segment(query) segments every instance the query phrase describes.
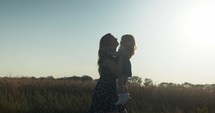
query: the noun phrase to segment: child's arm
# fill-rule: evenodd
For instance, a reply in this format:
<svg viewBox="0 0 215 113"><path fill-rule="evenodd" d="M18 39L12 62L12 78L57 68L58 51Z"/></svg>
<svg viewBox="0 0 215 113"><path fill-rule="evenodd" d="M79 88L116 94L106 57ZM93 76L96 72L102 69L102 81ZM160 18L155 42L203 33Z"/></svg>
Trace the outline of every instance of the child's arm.
<svg viewBox="0 0 215 113"><path fill-rule="evenodd" d="M121 45L119 49L118 48L118 53L122 55L125 54L125 47Z"/></svg>

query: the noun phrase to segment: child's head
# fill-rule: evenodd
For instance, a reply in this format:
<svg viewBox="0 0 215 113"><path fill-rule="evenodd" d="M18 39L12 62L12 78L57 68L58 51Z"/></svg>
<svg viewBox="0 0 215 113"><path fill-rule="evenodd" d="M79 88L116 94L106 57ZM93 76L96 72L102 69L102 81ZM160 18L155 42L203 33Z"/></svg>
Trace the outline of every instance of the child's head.
<svg viewBox="0 0 215 113"><path fill-rule="evenodd" d="M127 54L128 58L131 58L132 55L134 55L134 52L136 48L135 40L133 36L129 34L125 34L127 35L123 35L121 38L121 43L120 41L121 46L123 46L124 47Z"/></svg>

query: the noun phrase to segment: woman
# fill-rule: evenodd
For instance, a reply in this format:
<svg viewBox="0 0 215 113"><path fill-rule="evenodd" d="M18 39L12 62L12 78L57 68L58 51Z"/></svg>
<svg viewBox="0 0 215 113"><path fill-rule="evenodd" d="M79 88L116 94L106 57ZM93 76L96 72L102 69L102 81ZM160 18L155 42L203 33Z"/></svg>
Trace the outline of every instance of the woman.
<svg viewBox="0 0 215 113"><path fill-rule="evenodd" d="M99 47L98 56L99 56L98 63L99 69L98 69L100 76L100 77L96 85L92 99L92 103L90 107L90 112L88 113L126 113L126 110L124 106L120 105L115 105L115 101L116 102L118 98L117 93L117 87L116 85L117 75L120 75L122 68L122 57L119 58L115 56L116 54L116 49L119 44L117 41L117 40L112 34L108 33L101 38Z"/></svg>

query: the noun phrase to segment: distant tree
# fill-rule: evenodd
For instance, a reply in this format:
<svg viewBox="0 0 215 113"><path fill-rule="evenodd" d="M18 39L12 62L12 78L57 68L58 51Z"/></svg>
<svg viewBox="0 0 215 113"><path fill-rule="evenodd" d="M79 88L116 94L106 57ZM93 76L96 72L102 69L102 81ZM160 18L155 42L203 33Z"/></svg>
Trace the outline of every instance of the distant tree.
<svg viewBox="0 0 215 113"><path fill-rule="evenodd" d="M142 81L142 78L141 78L137 76L133 76L129 78L128 77L128 82L131 83L141 85Z"/></svg>
<svg viewBox="0 0 215 113"><path fill-rule="evenodd" d="M186 82L181 85L184 87L189 88L195 86L193 84Z"/></svg>
<svg viewBox="0 0 215 113"><path fill-rule="evenodd" d="M93 80L92 77L88 76L89 75L84 75L80 77L81 76L75 76L75 75L71 77L67 77L59 78L59 80L67 80L80 81L92 81Z"/></svg>
<svg viewBox="0 0 215 113"><path fill-rule="evenodd" d="M169 82L163 82L158 85L160 87L177 87L179 85Z"/></svg>
<svg viewBox="0 0 215 113"><path fill-rule="evenodd" d="M47 78L43 77L38 78L41 80L45 80Z"/></svg>
<svg viewBox="0 0 215 113"><path fill-rule="evenodd" d="M47 79L53 79L55 78L51 75L52 76L47 76Z"/></svg>
<svg viewBox="0 0 215 113"><path fill-rule="evenodd" d="M144 84L146 87L151 86L153 86L153 81L151 79L147 78L145 78L144 83Z"/></svg>
<svg viewBox="0 0 215 113"><path fill-rule="evenodd" d="M167 87L169 83L165 82L160 83L158 86L161 87Z"/></svg>
<svg viewBox="0 0 215 113"><path fill-rule="evenodd" d="M33 77L29 77L32 79L36 79L36 77L32 76Z"/></svg>
<svg viewBox="0 0 215 113"><path fill-rule="evenodd" d="M66 79L68 80L81 81L81 77L75 76L75 75L71 77L67 77Z"/></svg>
<svg viewBox="0 0 215 113"><path fill-rule="evenodd" d="M191 85L197 88L205 88L207 86L202 84L201 84L197 84L195 85Z"/></svg>
<svg viewBox="0 0 215 113"><path fill-rule="evenodd" d="M211 84L210 86L214 88L215 88L215 84Z"/></svg>
<svg viewBox="0 0 215 113"><path fill-rule="evenodd" d="M82 81L92 81L93 80L92 77L91 77L87 75L83 75L81 78Z"/></svg>

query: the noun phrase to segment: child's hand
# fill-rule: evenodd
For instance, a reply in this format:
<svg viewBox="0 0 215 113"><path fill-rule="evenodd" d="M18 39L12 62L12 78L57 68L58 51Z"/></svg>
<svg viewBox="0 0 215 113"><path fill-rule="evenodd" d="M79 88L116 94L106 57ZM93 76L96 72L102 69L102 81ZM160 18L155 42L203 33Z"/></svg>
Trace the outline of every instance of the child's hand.
<svg viewBox="0 0 215 113"><path fill-rule="evenodd" d="M119 49L118 48L118 52L121 54L124 54L125 50L125 47L121 45Z"/></svg>

